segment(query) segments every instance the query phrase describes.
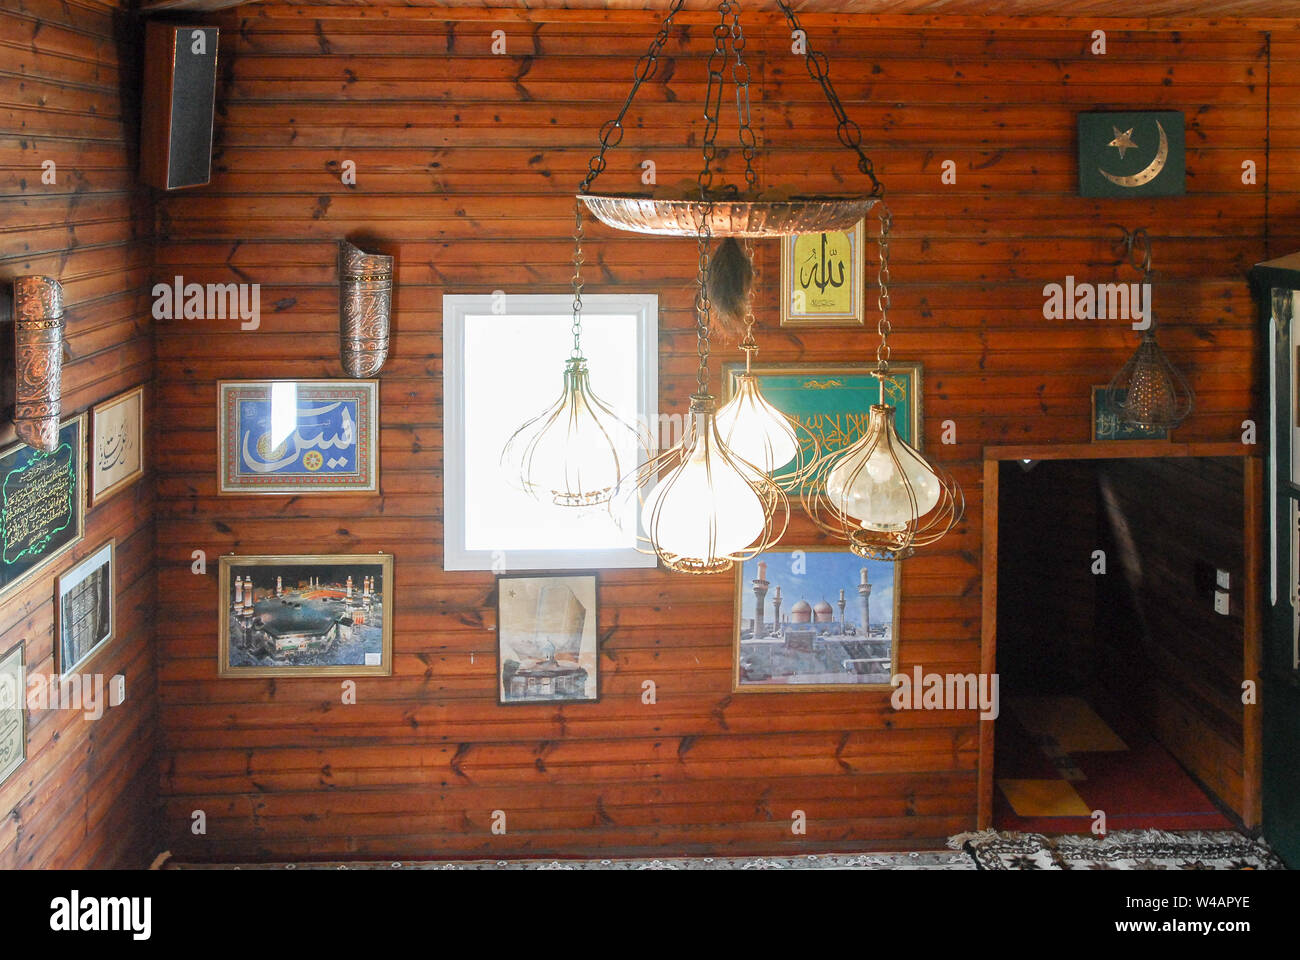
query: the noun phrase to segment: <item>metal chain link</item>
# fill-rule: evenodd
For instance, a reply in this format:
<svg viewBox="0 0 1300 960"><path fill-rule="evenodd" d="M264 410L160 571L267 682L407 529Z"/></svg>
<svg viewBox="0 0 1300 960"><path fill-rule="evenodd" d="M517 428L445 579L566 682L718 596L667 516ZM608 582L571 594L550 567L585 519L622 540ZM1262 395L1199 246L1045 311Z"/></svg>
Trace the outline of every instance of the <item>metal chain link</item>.
<svg viewBox="0 0 1300 960"><path fill-rule="evenodd" d="M584 231L581 199L575 199L574 253L573 258L574 272L571 279L573 294L573 317L571 331L573 336L572 359L582 359L580 342L583 281L581 277L581 267L585 260L582 246Z"/></svg>
<svg viewBox="0 0 1300 960"><path fill-rule="evenodd" d="M875 175L873 163L862 148L862 135L860 127L847 116L829 77L829 61L825 54L814 51L807 44L807 33L802 27L793 9L783 0L777 0L777 5L785 16L792 31L799 31L805 38L805 62L810 76L819 83L837 119L837 137L844 146L854 151L858 157L858 169L872 181L871 196L883 196L884 187Z"/></svg>
<svg viewBox="0 0 1300 960"><path fill-rule="evenodd" d="M674 18L684 5L684 0L673 0L668 12L646 54L641 57L634 68L634 82L620 111L616 117L602 125L599 132L600 150L589 160L588 171L579 188L580 193L588 192L593 182L606 167L605 153L612 147L620 144L624 131L624 118L642 84L656 75L659 56L667 42L673 25Z"/></svg>
<svg viewBox="0 0 1300 960"><path fill-rule="evenodd" d="M880 314L878 329L880 340L877 350L877 368L875 376L880 380L883 398L884 381L887 377L890 355L888 339L892 329L888 314L891 303L888 286L890 281L889 260L889 238L892 225L892 215L883 201L876 206L880 223L880 231L877 241L879 262L878 271L878 290L877 303Z"/></svg>
<svg viewBox="0 0 1300 960"><path fill-rule="evenodd" d="M744 320L745 328L745 334L739 345L740 349L745 352L746 364L746 373L750 372L753 355L757 352L758 346L753 334L753 328L756 321L753 309L753 291L759 288L760 282L757 261L755 257L755 246L753 238L746 236L744 240L743 248L753 271L751 285L746 299Z"/></svg>
<svg viewBox="0 0 1300 960"><path fill-rule="evenodd" d="M713 183L712 167L717 155L716 139L718 131L722 91L724 84L723 71L726 67L728 56L727 44L730 31L727 20L731 7L729 0L721 0L718 7L720 22L713 28L714 48L708 59L708 84L705 101L705 130L702 144L703 166L698 177L701 201L707 200Z"/></svg>
<svg viewBox="0 0 1300 960"><path fill-rule="evenodd" d="M749 94L750 70L743 57L746 41L740 21L740 2L733 0L729 44L729 48L733 57L732 78L736 86L736 100L738 124L738 138L745 163L745 176L747 190L752 193L757 190L757 177L753 167L756 150L756 138L752 128L751 102Z"/></svg>
<svg viewBox="0 0 1300 960"><path fill-rule="evenodd" d="M708 362L710 350L710 311L711 307L707 283L710 255L712 202L706 200L701 205L701 220L698 232L698 260L695 305L697 317L697 354L699 361L697 372L697 395L703 396L709 393L709 377Z"/></svg>

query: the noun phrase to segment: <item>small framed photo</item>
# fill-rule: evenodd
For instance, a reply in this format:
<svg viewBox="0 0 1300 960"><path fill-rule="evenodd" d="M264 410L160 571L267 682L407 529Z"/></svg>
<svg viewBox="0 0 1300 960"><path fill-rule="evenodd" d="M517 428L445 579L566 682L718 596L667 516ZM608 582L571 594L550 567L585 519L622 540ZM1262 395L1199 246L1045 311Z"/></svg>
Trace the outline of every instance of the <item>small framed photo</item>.
<svg viewBox="0 0 1300 960"><path fill-rule="evenodd" d="M114 633L115 541L111 539L56 580L56 599L55 634L58 642L56 664L59 674L74 673L112 639Z"/></svg>
<svg viewBox="0 0 1300 960"><path fill-rule="evenodd" d="M735 650L734 690L763 692L838 691L891 689L891 679L897 671L900 563L864 559L837 547L805 546L764 552L737 565L734 638Z"/></svg>
<svg viewBox="0 0 1300 960"><path fill-rule="evenodd" d="M378 492L377 442L379 421L378 380L274 380L270 381L222 381L218 385L219 494L341 494Z"/></svg>
<svg viewBox="0 0 1300 960"><path fill-rule="evenodd" d="M0 783L4 782L26 759L26 685L24 651L24 644L20 642L0 658Z"/></svg>
<svg viewBox="0 0 1300 960"><path fill-rule="evenodd" d="M1169 429L1163 428L1146 428L1122 423L1118 411L1112 403L1108 385L1091 387L1092 402L1091 442L1125 440L1140 440L1157 441L1170 439ZM1118 399L1122 402L1123 392Z"/></svg>
<svg viewBox="0 0 1300 960"><path fill-rule="evenodd" d="M143 428L144 402L143 385L120 395L93 408L91 418L91 469L90 504L94 506L140 479L144 471Z"/></svg>
<svg viewBox="0 0 1300 960"><path fill-rule="evenodd" d="M336 554L332 555L222 556L219 571L220 597L219 675L223 677L255 677L388 676L392 674L393 558L388 554Z"/></svg>
<svg viewBox="0 0 1300 960"><path fill-rule="evenodd" d="M851 231L791 235L781 238L782 326L863 326L863 288L865 225L861 219Z"/></svg>
<svg viewBox="0 0 1300 960"><path fill-rule="evenodd" d="M597 576L585 575L502 576L498 578L498 695L500 704L572 702L598 701Z"/></svg>

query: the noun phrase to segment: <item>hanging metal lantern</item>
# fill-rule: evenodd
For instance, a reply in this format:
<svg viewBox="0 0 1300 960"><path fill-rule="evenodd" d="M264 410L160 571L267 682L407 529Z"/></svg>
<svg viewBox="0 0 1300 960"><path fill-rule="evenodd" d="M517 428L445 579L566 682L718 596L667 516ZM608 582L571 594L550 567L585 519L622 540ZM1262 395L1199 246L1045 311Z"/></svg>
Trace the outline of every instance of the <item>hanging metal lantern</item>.
<svg viewBox="0 0 1300 960"><path fill-rule="evenodd" d="M345 374L358 379L376 376L385 362L389 348L393 275L393 257L366 253L347 241L340 241L338 263L340 290L340 355Z"/></svg>
<svg viewBox="0 0 1300 960"><path fill-rule="evenodd" d="M763 396L758 377L752 373L752 359L759 349L753 335L752 287L745 291L742 312L745 331L740 347L746 356L745 371L735 376L733 395L716 414L716 425L722 439L732 453L769 476L785 471L776 482L786 491L798 489L807 478L810 466L817 459L818 441L807 427L778 409ZM748 240L744 253L749 263L753 263L752 246ZM710 283L710 300L716 302L717 292L715 285ZM716 272L710 272L710 281L716 280Z"/></svg>
<svg viewBox="0 0 1300 960"><path fill-rule="evenodd" d="M695 574L721 573L775 545L784 534L789 518L789 504L783 489L755 465L733 452L719 430L716 402L709 389L710 302L707 287L709 259L708 217L702 217L698 236L699 265L695 303L697 323L697 390L691 398L689 423L681 441L625 478L615 502L621 504L633 495L640 499L639 519L645 535L640 538L668 569Z"/></svg>
<svg viewBox="0 0 1300 960"><path fill-rule="evenodd" d="M949 532L964 516L964 496L954 480L899 437L895 427L895 407L887 402L871 405L865 434L847 448L826 453L813 464L804 497L805 510L819 528L847 544L851 552L862 557L894 561L910 556L916 548L935 542ZM889 379L888 240L892 218L884 205L877 209L880 217L879 254L879 309L877 367L873 374L880 383L882 399Z"/></svg>
<svg viewBox="0 0 1300 960"><path fill-rule="evenodd" d="M51 452L57 449L61 408L62 366L64 343L64 305L62 287L58 281L44 276L22 276L13 281L15 332L15 430L18 438L38 450Z"/></svg>
<svg viewBox="0 0 1300 960"><path fill-rule="evenodd" d="M1156 319L1152 305L1148 302L1148 328L1143 332L1137 349L1107 386L1108 399L1123 425L1156 434L1176 428L1191 414L1195 404L1194 392L1184 377L1170 361L1156 339ZM1127 248L1130 261L1142 271L1142 283L1149 284L1152 262L1149 235L1144 228L1125 232L1123 242ZM1140 258L1140 266L1133 259L1134 255Z"/></svg>
<svg viewBox="0 0 1300 960"><path fill-rule="evenodd" d="M654 445L647 431L627 422L591 389L588 365L581 348L583 233L582 208L575 203L572 350L565 364L561 394L551 406L519 427L505 443L500 460L513 484L541 501L564 507L587 507L608 502L619 485L620 479L635 467L641 451Z"/></svg>

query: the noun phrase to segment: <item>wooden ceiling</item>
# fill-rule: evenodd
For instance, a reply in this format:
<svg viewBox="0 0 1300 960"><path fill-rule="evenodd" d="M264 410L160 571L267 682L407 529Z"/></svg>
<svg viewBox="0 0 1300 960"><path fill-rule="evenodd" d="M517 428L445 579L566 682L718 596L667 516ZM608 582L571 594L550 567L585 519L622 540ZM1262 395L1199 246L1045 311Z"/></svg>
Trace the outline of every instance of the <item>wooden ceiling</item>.
<svg viewBox="0 0 1300 960"><path fill-rule="evenodd" d="M1238 18L1280 18L1300 23L1298 0L1144 0L1140 5L1128 0L794 0L792 7L801 12L824 14L905 15L942 16L1053 17L1184 18L1207 19ZM397 7L476 10L495 9L515 11L540 10L602 10L661 11L667 8L668 0L484 0L402 0L392 3L361 0L200 0L142 0L144 10L213 10L243 5L310 7ZM747 11L776 11L774 0L751 0L743 5ZM687 10L713 8L712 0L688 0Z"/></svg>

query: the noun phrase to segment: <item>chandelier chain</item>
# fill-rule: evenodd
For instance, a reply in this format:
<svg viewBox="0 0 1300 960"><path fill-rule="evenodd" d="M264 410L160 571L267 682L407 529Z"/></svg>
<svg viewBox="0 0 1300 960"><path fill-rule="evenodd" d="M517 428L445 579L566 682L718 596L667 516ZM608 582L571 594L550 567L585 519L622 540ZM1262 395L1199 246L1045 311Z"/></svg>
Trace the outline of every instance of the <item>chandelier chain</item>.
<svg viewBox="0 0 1300 960"><path fill-rule="evenodd" d="M706 122L702 145L703 165L698 177L701 201L706 201L713 184L713 173L712 166L717 156L716 138L718 133L722 92L724 84L724 72L728 58L728 40L731 30L727 22L732 6L730 0L721 0L718 6L720 21L713 29L714 48L708 59L708 86L706 91L704 117Z"/></svg>
<svg viewBox="0 0 1300 960"><path fill-rule="evenodd" d="M879 262L877 279L878 283L877 303L879 311L878 332L880 340L877 350L877 366L876 375L882 382L882 392L888 372L890 349L888 339L892 329L889 317L891 302L889 290L890 275L889 262L889 240L892 223L892 215L883 201L878 206L878 215L880 223L877 245Z"/></svg>
<svg viewBox="0 0 1300 960"><path fill-rule="evenodd" d="M590 158L587 173L579 188L579 193L587 193L595 180L606 168L605 152L621 143L624 133L624 119L639 89L644 82L654 77L657 72L660 55L669 38L674 19L684 5L684 0L673 0L668 12L647 51L638 61L634 70L634 82L617 116L602 125L599 132L600 146L598 152Z"/></svg>
<svg viewBox="0 0 1300 960"><path fill-rule="evenodd" d="M756 321L753 309L753 291L759 287L760 281L757 262L755 256L755 245L752 237L745 237L743 245L746 257L752 266L753 274L753 279L746 297L744 321L745 327L745 333L739 345L741 350L745 353L746 373L750 373L752 357L758 351L758 346L753 334L753 328Z"/></svg>
<svg viewBox="0 0 1300 960"><path fill-rule="evenodd" d="M751 102L749 92L750 68L743 58L746 40L740 21L740 2L733 0L732 6L729 48L734 59L732 65L732 78L736 88L736 100L738 123L738 137L745 164L745 177L747 190L752 193L757 190L757 178L753 165L756 152L756 138L752 128Z"/></svg>
<svg viewBox="0 0 1300 960"><path fill-rule="evenodd" d="M807 40L807 32L802 27L793 9L783 0L777 0L777 5L785 16L792 31L796 32L804 37L804 54L806 67L811 77L820 85L837 120L837 137L844 146L856 152L858 159L858 169L872 181L871 196L883 196L884 186L875 175L873 163L863 150L861 127L848 117L829 77L829 61L825 54L812 49Z"/></svg>
<svg viewBox="0 0 1300 960"><path fill-rule="evenodd" d="M697 372L697 396L706 396L709 391L709 377L708 362L710 350L710 313L711 307L707 281L710 257L712 201L706 200L702 203L701 218L698 235L698 259L695 304L697 319L697 354L699 362Z"/></svg>
<svg viewBox="0 0 1300 960"><path fill-rule="evenodd" d="M573 301L572 305L573 317L571 329L573 340L571 359L581 359L582 355L580 343L583 281L581 275L581 267L585 260L582 244L584 237L584 231L581 200L575 200L574 250L573 261L574 271L571 279L573 294Z"/></svg>

